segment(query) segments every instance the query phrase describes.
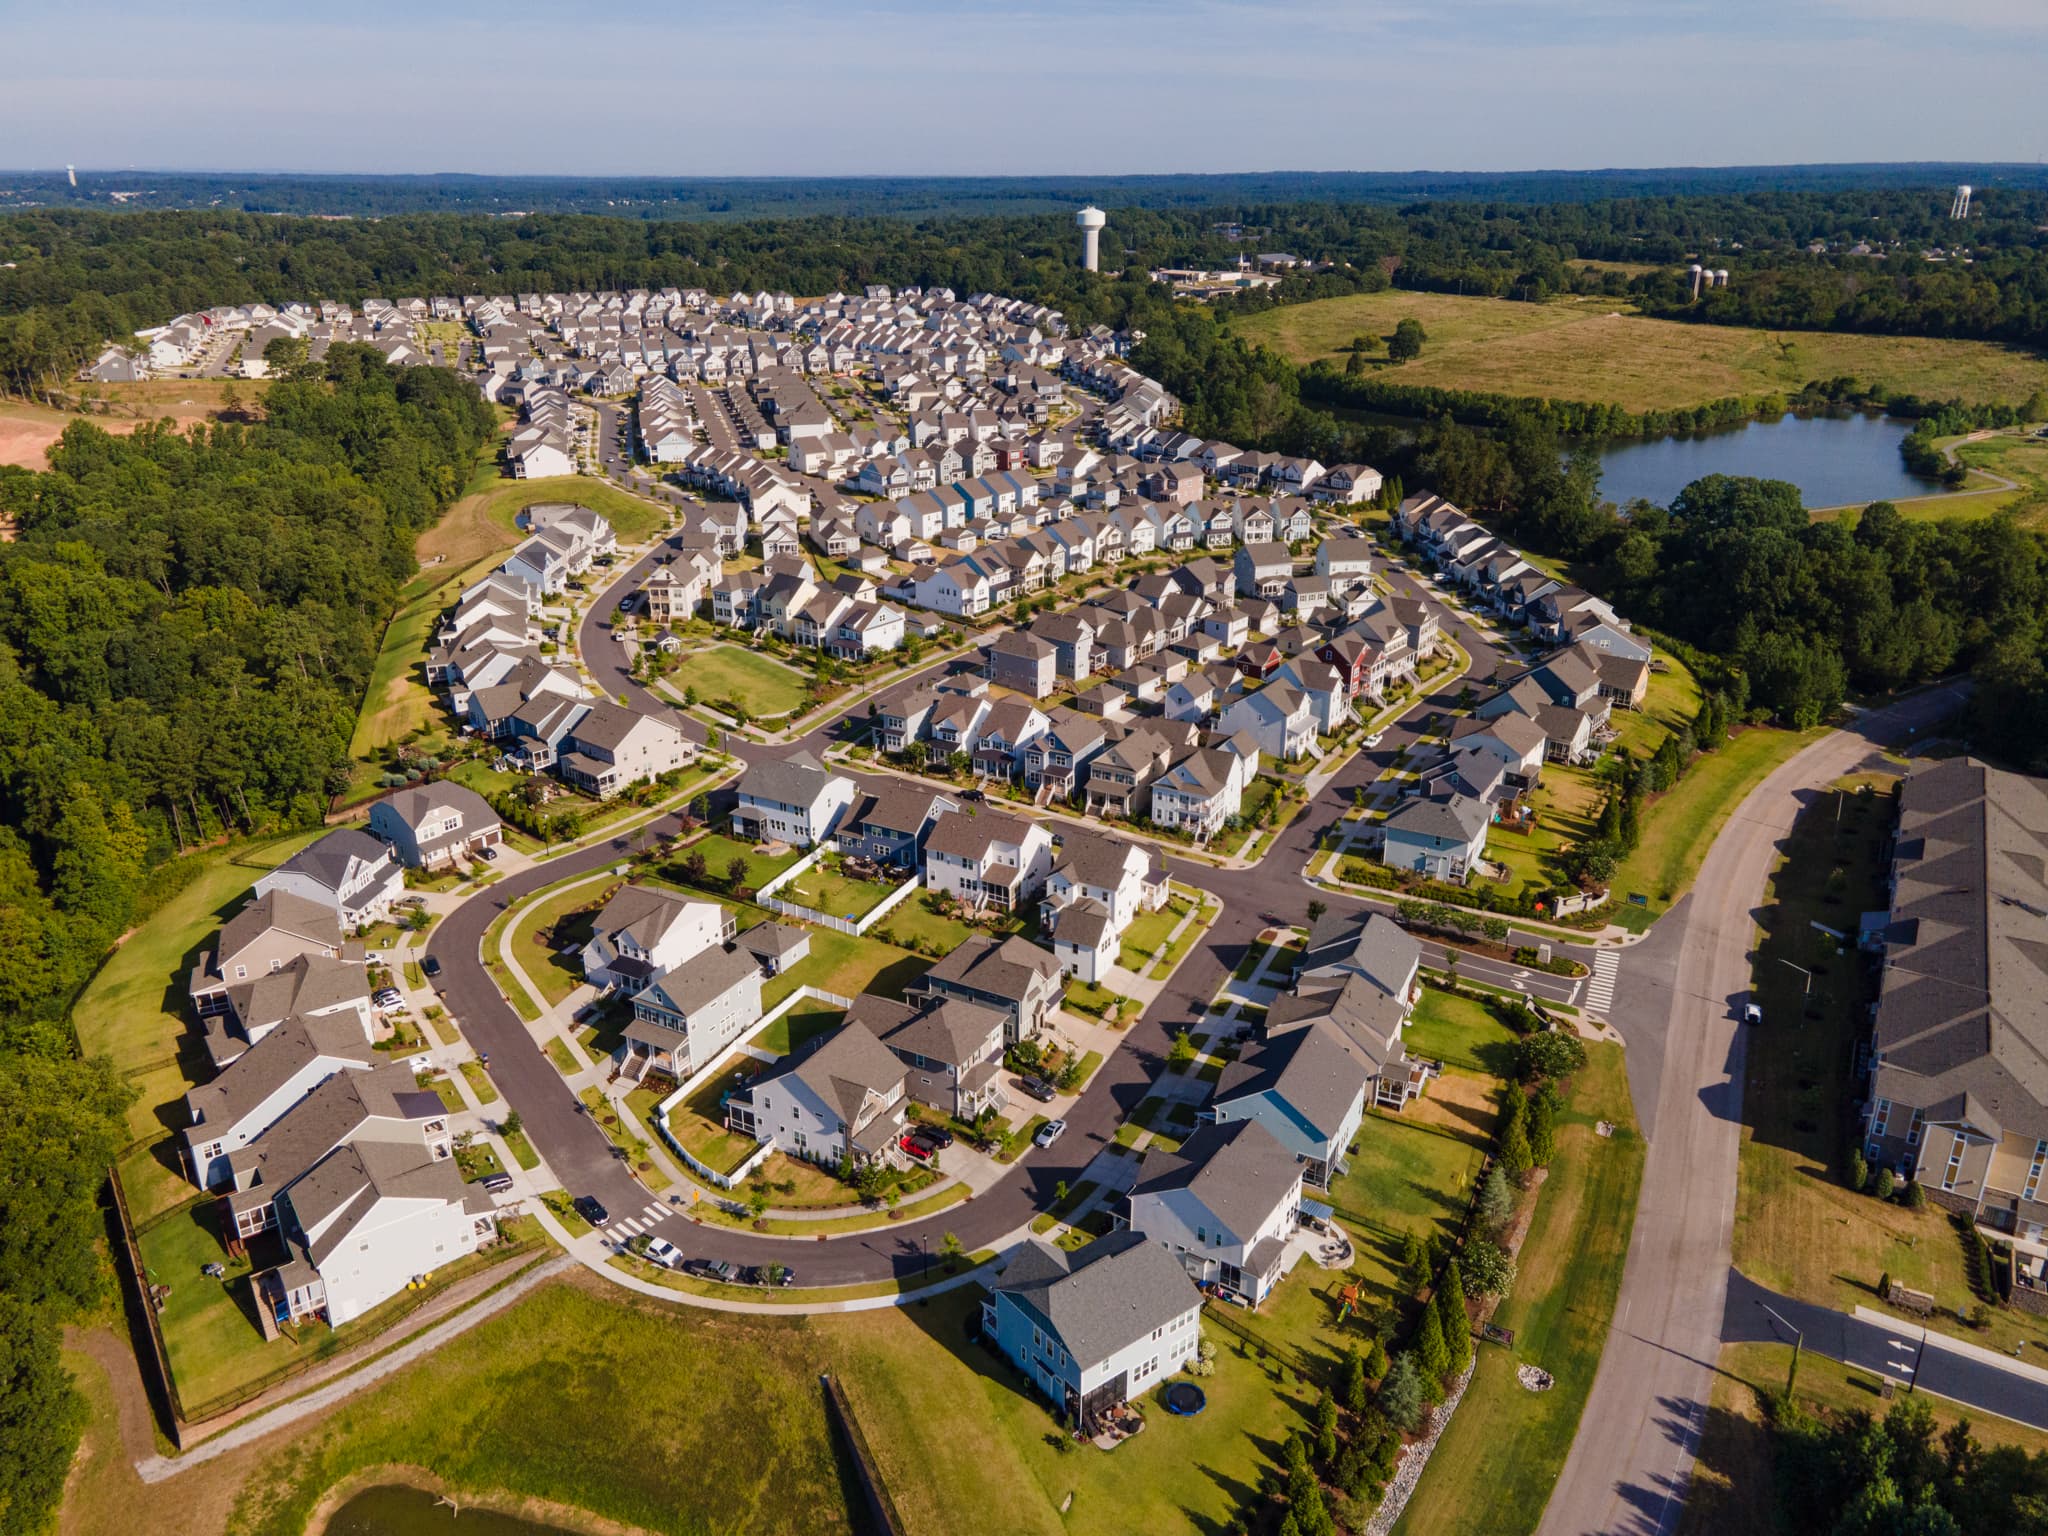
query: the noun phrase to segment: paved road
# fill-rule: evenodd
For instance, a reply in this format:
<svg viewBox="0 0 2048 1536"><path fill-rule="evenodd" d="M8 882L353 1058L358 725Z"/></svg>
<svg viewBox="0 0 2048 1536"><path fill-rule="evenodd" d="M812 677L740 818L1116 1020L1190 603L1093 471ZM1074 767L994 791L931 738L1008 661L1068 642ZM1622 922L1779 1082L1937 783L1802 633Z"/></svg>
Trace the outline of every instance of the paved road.
<svg viewBox="0 0 2048 1536"><path fill-rule="evenodd" d="M1172 1034L1195 1017L1269 922L1302 922L1311 893L1300 873L1324 830L1416 735L1423 719L1456 705L1458 692L1489 679L1502 661L1486 638L1453 613L1446 626L1474 660L1469 677L1424 699L1388 730L1380 748L1353 761L1251 870L1228 870L1168 857L1172 878L1210 890L1225 903L1222 914L1066 1115L1069 1133L1051 1149L1032 1149L995 1188L928 1221L821 1240L779 1238L663 1216L656 1229L690 1257L716 1257L738 1264L785 1263L797 1269L804 1285L841 1284L915 1274L949 1230L971 1250L993 1245L1051 1203L1057 1182L1073 1182L1140 1100L1163 1065ZM643 1215L654 1203L577 1101L480 962L483 932L512 903L540 887L605 868L626 856L623 838L559 856L482 891L442 920L427 948L442 966L441 991L475 1047L491 1056L493 1079L552 1168L572 1193L595 1195L618 1217ZM631 680L626 653L601 624L619 595L632 591L662 552L656 549L619 571L580 625L577 646L602 689L672 718L700 742L705 728ZM1553 1001L1571 1001L1580 983L1462 956L1466 976L1524 988ZM795 742L768 745L727 738L724 746L748 763L785 755L799 747L820 752L841 725L836 716ZM1332 909L1388 904L1318 891ZM949 662L906 675L882 696L910 688ZM1398 567L1388 572L1397 587L1419 595L1422 589ZM680 823L671 815L654 823L654 836L672 835ZM1441 949L1429 945L1431 962L1441 964Z"/></svg>
<svg viewBox="0 0 2048 1536"><path fill-rule="evenodd" d="M1794 1343L1795 1329L1805 1349L1973 1408L2048 1430L2048 1382L2033 1371L2015 1369L1983 1351L1963 1348L1904 1319L1879 1322L1780 1295L1731 1270L1726 1277L1727 1299L1722 1322L1722 1343L1761 1342Z"/></svg>
<svg viewBox="0 0 2048 1536"><path fill-rule="evenodd" d="M1660 1031L1654 1017L1623 1016L1633 1058L1645 1032L1658 1036L1659 1072L1652 1092L1631 1073L1638 1113L1653 1130L1617 1312L1577 1434L1540 1528L1542 1536L1616 1533L1659 1536L1673 1528L1682 1507L1721 1342L1736 1187L1744 1042L1736 1014L1750 984L1754 918L1782 840L1815 790L1866 761L1875 745L1902 739L1953 710L1959 692L1951 686L1918 695L1829 734L1781 766L1743 801L1705 859L1691 896L1659 924L1660 965L1647 985L1668 1004Z"/></svg>

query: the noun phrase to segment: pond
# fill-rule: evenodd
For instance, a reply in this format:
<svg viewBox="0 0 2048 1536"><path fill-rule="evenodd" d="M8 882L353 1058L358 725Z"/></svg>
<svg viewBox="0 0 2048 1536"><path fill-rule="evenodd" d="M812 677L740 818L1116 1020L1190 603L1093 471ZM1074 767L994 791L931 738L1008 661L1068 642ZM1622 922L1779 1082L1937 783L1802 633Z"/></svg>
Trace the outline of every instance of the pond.
<svg viewBox="0 0 2048 1536"><path fill-rule="evenodd" d="M1600 496L1621 506L1639 497L1664 506L1693 480L1715 473L1783 480L1799 486L1806 507L1816 509L1942 494L1942 485L1907 472L1898 449L1910 427L1908 422L1871 413L1847 412L1827 415L1786 415L1774 422L1753 422L1724 431L1645 440L1616 440L1602 445Z"/></svg>
<svg viewBox="0 0 2048 1536"><path fill-rule="evenodd" d="M571 1536L566 1529L472 1506L462 1509L459 1515L430 1492L404 1485L390 1484L369 1487L349 1498L328 1521L324 1536L454 1536Z"/></svg>

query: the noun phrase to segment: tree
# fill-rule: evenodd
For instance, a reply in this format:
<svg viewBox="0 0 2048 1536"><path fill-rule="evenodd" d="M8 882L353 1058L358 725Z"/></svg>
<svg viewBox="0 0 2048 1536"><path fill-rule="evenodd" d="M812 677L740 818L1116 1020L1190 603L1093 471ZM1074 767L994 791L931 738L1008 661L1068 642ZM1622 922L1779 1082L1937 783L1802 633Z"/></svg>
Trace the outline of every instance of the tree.
<svg viewBox="0 0 2048 1536"><path fill-rule="evenodd" d="M1502 918L1490 917L1483 920L1481 927L1482 934L1490 942L1503 945L1509 937L1511 931L1509 923Z"/></svg>
<svg viewBox="0 0 2048 1536"><path fill-rule="evenodd" d="M1516 1271L1513 1261L1499 1244L1488 1238L1477 1238L1467 1245L1461 1260L1461 1282L1465 1295L1475 1298L1504 1294L1512 1288Z"/></svg>
<svg viewBox="0 0 2048 1536"><path fill-rule="evenodd" d="M0 1291L29 1305L49 1307L58 1317L93 1306L102 1297L104 1272L94 1244L102 1230L96 1202L108 1168L129 1138L124 1117L133 1093L107 1057L53 1060L34 1055L0 1056Z"/></svg>
<svg viewBox="0 0 2048 1536"><path fill-rule="evenodd" d="M1587 1059L1584 1043L1574 1034L1558 1031L1542 1031L1524 1036L1515 1045L1516 1072L1519 1080L1531 1083L1572 1076L1584 1068Z"/></svg>
<svg viewBox="0 0 2048 1536"><path fill-rule="evenodd" d="M523 1120L516 1108L507 1111L499 1124L500 1133L508 1138L521 1134L523 1127Z"/></svg>
<svg viewBox="0 0 2048 1536"><path fill-rule="evenodd" d="M1419 321L1411 317L1405 317L1398 322L1388 342L1388 356L1392 362L1404 363L1420 356L1426 336L1425 330Z"/></svg>
<svg viewBox="0 0 2048 1536"><path fill-rule="evenodd" d="M1324 1387L1319 1394L1315 1410L1316 1442L1316 1459L1327 1468L1335 1463L1338 1449L1338 1406L1328 1387Z"/></svg>
<svg viewBox="0 0 2048 1536"><path fill-rule="evenodd" d="M1451 1370L1451 1351L1443 1333L1442 1319L1437 1308L1433 1305L1424 1309L1414 1346L1415 1353L1425 1379L1425 1389L1432 1403L1441 1396L1441 1383Z"/></svg>
<svg viewBox="0 0 2048 1536"><path fill-rule="evenodd" d="M7 1449L0 1457L0 1531L9 1536L31 1536L44 1530L61 1495L87 1416L84 1400L76 1392L60 1354L60 1333L54 1322L18 1296L0 1290L0 1445Z"/></svg>
<svg viewBox="0 0 2048 1536"><path fill-rule="evenodd" d="M709 820L710 812L710 803L708 795L700 793L691 800L691 814L698 822L705 822Z"/></svg>
<svg viewBox="0 0 2048 1536"><path fill-rule="evenodd" d="M1399 1251L1400 1272L1403 1288L1412 1290L1418 1285L1423 1274L1426 1258L1424 1246L1420 1237L1411 1229L1402 1234Z"/></svg>
<svg viewBox="0 0 2048 1536"><path fill-rule="evenodd" d="M709 876L708 862L705 855L701 850L693 848L686 852L681 865L682 872L685 882L691 885L701 887L707 883Z"/></svg>
<svg viewBox="0 0 2048 1536"><path fill-rule="evenodd" d="M1512 1083L1504 1089L1503 1113L1498 1138L1497 1165L1512 1183L1520 1185L1534 1165L1527 1133L1527 1100L1521 1089Z"/></svg>
<svg viewBox="0 0 2048 1536"><path fill-rule="evenodd" d="M1370 1403L1369 1382L1365 1360L1354 1346L1346 1350L1341 1377L1341 1393L1345 1409L1354 1416L1362 1414Z"/></svg>
<svg viewBox="0 0 2048 1536"><path fill-rule="evenodd" d="M768 1191L757 1183L749 1187L746 1203L753 1218L758 1221L763 1218L770 1204Z"/></svg>
<svg viewBox="0 0 2048 1536"><path fill-rule="evenodd" d="M1499 1231L1512 1218L1514 1211L1514 1194L1500 1167L1496 1165L1489 1170L1480 1187L1477 1204L1477 1215L1482 1228L1489 1232Z"/></svg>
<svg viewBox="0 0 2048 1536"><path fill-rule="evenodd" d="M1465 1294L1458 1260L1454 1257L1447 1262L1431 1304L1437 1313L1449 1360L1448 1376L1460 1376L1471 1361L1470 1319L1465 1309Z"/></svg>
<svg viewBox="0 0 2048 1536"><path fill-rule="evenodd" d="M1375 1381L1384 1380L1389 1369L1389 1359L1383 1342L1377 1337L1373 1337L1365 1359L1364 1371L1367 1377Z"/></svg>
<svg viewBox="0 0 2048 1536"><path fill-rule="evenodd" d="M942 1258L949 1266L964 1256L964 1244L956 1232L948 1231L941 1236L940 1251Z"/></svg>
<svg viewBox="0 0 2048 1536"><path fill-rule="evenodd" d="M1176 1033L1170 1046L1169 1057L1170 1064L1177 1069L1185 1069L1195 1061L1197 1052L1189 1033L1184 1029Z"/></svg>
<svg viewBox="0 0 2048 1536"><path fill-rule="evenodd" d="M1546 1081L1539 1086L1530 1103L1526 1131L1532 1166L1547 1167L1556 1156L1556 1117L1560 1102L1552 1085Z"/></svg>
<svg viewBox="0 0 2048 1536"><path fill-rule="evenodd" d="M750 871L749 860L743 856L735 856L729 861L725 871L729 888L736 892L746 887Z"/></svg>
<svg viewBox="0 0 2048 1536"><path fill-rule="evenodd" d="M1872 1186L1872 1192L1878 1200L1889 1200L1893 1192L1895 1180L1891 1167L1881 1165L1876 1174Z"/></svg>
<svg viewBox="0 0 2048 1536"><path fill-rule="evenodd" d="M1859 1146L1850 1150L1846 1161L1844 1171L1845 1182L1852 1190L1861 1191L1867 1186L1869 1175L1868 1164Z"/></svg>
<svg viewBox="0 0 2048 1536"><path fill-rule="evenodd" d="M1390 1422L1405 1433L1412 1432L1420 1421L1425 1403L1422 1375L1411 1352L1403 1351L1393 1357L1377 1394L1377 1406Z"/></svg>
<svg viewBox="0 0 2048 1536"><path fill-rule="evenodd" d="M1309 923L1311 927L1320 922L1327 911L1327 905L1319 899L1313 899L1308 903L1306 911Z"/></svg>

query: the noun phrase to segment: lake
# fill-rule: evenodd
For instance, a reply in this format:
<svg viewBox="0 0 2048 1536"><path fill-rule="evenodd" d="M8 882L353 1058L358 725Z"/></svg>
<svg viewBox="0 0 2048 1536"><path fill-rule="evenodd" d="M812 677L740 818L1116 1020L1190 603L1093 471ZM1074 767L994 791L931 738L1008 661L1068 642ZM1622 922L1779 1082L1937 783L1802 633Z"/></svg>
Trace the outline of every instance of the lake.
<svg viewBox="0 0 2048 1536"><path fill-rule="evenodd" d="M1856 412L1831 415L1786 415L1774 422L1754 422L1725 431L1649 440L1619 439L1602 445L1600 496L1621 505L1639 497L1664 506L1688 483L1714 473L1783 480L1799 486L1806 507L1816 509L1941 494L1942 485L1907 472L1898 449L1911 424L1876 414Z"/></svg>
<svg viewBox="0 0 2048 1536"><path fill-rule="evenodd" d="M358 1492L337 1510L325 1528L325 1536L554 1536L570 1536L566 1529L471 1506L457 1511L437 1503L435 1495L408 1485L375 1485Z"/></svg>

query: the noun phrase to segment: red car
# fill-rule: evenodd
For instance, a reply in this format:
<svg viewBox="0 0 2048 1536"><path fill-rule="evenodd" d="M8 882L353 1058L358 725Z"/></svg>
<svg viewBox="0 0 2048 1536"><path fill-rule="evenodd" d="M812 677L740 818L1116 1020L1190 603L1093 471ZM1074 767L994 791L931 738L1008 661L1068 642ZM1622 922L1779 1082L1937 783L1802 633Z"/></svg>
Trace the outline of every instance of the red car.
<svg viewBox="0 0 2048 1536"><path fill-rule="evenodd" d="M934 1149L926 1143L919 1141L913 1133L906 1133L899 1138L899 1147L914 1159L920 1162L928 1162L933 1155Z"/></svg>

